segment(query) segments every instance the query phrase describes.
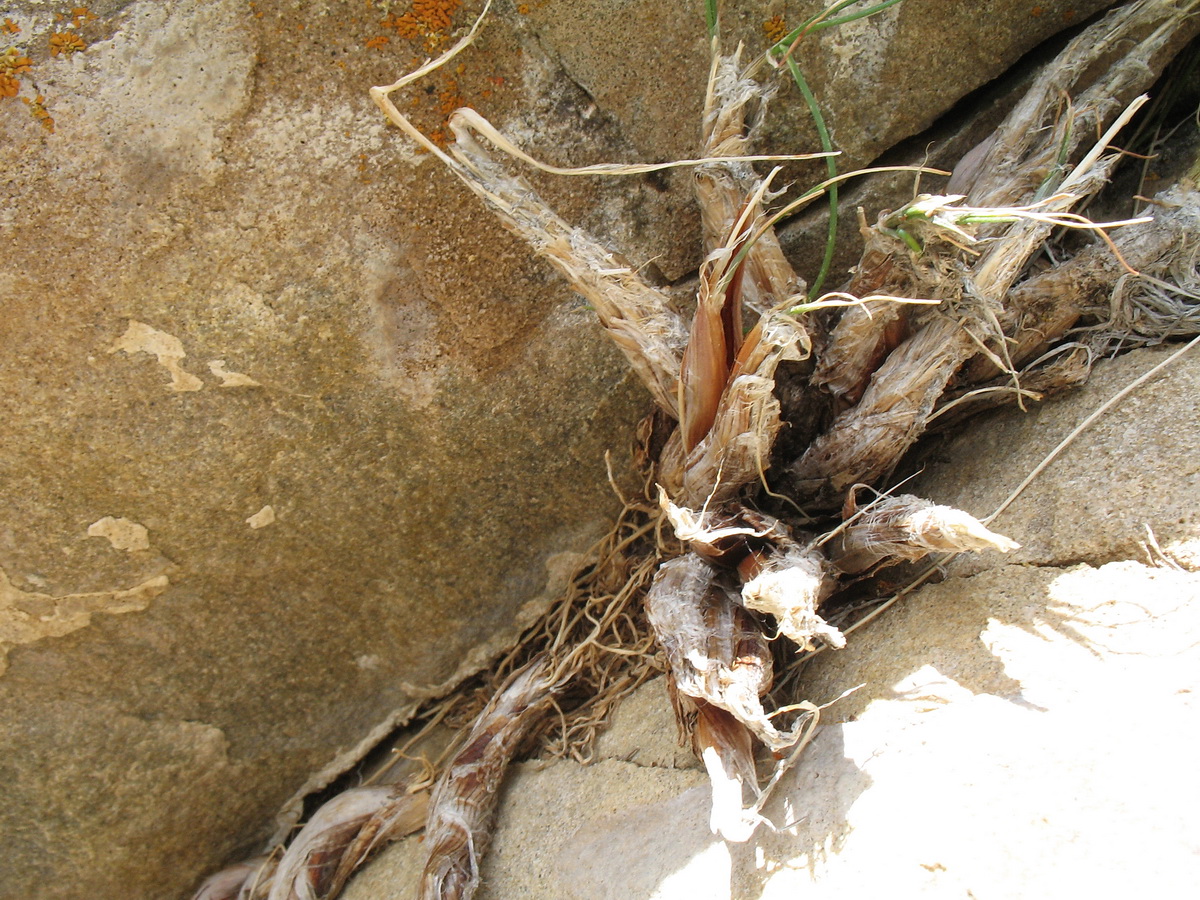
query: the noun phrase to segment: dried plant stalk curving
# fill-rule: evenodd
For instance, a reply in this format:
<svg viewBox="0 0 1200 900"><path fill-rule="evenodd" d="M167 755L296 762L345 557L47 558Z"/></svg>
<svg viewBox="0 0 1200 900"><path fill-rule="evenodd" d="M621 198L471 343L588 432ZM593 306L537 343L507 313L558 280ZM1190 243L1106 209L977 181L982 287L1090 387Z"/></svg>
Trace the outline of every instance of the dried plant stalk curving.
<svg viewBox="0 0 1200 900"><path fill-rule="evenodd" d="M499 785L514 754L558 690L550 657L538 656L513 675L481 713L466 738L464 746L452 758L433 791L425 835L427 858L421 885L421 900L455 900L472 896L479 881L479 859L487 846Z"/></svg>

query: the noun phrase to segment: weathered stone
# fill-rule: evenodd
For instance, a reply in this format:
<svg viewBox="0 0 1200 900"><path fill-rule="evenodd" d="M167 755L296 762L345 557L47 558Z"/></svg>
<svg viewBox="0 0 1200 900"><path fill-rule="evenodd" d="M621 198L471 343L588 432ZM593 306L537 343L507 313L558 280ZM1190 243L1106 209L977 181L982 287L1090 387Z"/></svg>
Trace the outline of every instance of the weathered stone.
<svg viewBox="0 0 1200 900"><path fill-rule="evenodd" d="M428 691L482 665L512 638L616 510L602 457L613 449L618 473L646 400L584 308L430 160L412 155L386 128L365 90L406 70L423 48L395 38L382 50L365 47L382 15L359 3L331 4L322 15L292 5L181 1L94 5L97 18L70 28L39 3L8 5L19 34L1 36L33 60L19 96L43 95L53 134L16 97L0 100L4 187L0 397L5 433L0 455L0 670L0 831L6 849L0 898L180 897L225 860L257 849L287 798L322 780ZM503 52L474 58L458 89L477 98L486 87L524 108L515 41L502 24L489 37ZM78 33L88 47L70 56L48 54L49 33Z"/></svg>
<svg viewBox="0 0 1200 900"><path fill-rule="evenodd" d="M1200 366L1188 356L1122 401L1118 409L1092 423L996 521L996 526L1023 545L1004 560L1010 564L1057 565L1085 562L1095 565L1115 559L1147 559L1144 547L1152 534L1164 547L1200 534L1200 461L1196 454L1196 422L1200 420ZM934 499L953 497L964 509L979 515L989 514L1050 451L1094 411L1165 356L1161 351L1138 351L1098 366L1088 384L1069 399L1031 406L1027 415L1006 414L974 422L969 430L929 456L926 473L913 487ZM996 565L996 554L966 555L952 564L954 574L966 575ZM993 448L1005 448L1002 473ZM1155 491L1155 503L1147 503L1146 490Z"/></svg>
<svg viewBox="0 0 1200 900"><path fill-rule="evenodd" d="M0 495L8 512L0 534L0 831L7 849L0 898L180 897L214 866L255 849L286 799L323 782L427 693L480 666L513 636L613 512L602 453L622 450L646 399L570 292L444 171L390 132L365 95L449 43L448 33L430 25L415 39L382 22L376 5L337 0L316 7L266 0L103 0L85 14L31 0L13 0L0 46L30 60L15 97L0 97L1 205L0 356ZM436 133L451 107L469 101L543 155L568 164L692 154L706 63L699 5L523 4L499 11L473 51L405 96L419 125ZM1043 3L1041 17L989 7L982 15L913 0L876 22L820 37L809 74L852 165L925 124L1058 27L1068 4ZM532 179L566 218L600 233L653 276L685 278L699 258L687 176L627 180ZM767 147L783 150L815 147L798 103L777 101ZM729 26L754 36L775 5L747 4ZM668 92L639 88L657 59ZM921 29L956 38L949 50ZM454 13L458 27L477 6Z"/></svg>
<svg viewBox="0 0 1200 900"><path fill-rule="evenodd" d="M1106 416L1040 477L998 525L1036 549L1023 565L991 555L952 569L946 582L922 588L851 636L846 650L819 654L805 670L804 691L818 704L863 686L826 710L816 738L765 811L779 830L761 829L749 844L725 846L706 832L709 793L679 768L661 679L626 700L598 747L601 763L590 768L559 761L540 771L524 765L503 794L493 854L484 859L481 899L634 897L673 900L694 897L976 897L1173 895L1200 875L1192 799L1200 789L1200 776L1188 762L1200 722L1200 522L1179 512L1200 506L1200 485L1190 475L1200 430L1194 408L1200 356L1186 357ZM982 512L1019 482L1039 454L1117 389L1165 358L1164 351L1142 351L1100 366L1089 388L1026 414L1011 412L979 424L945 451L924 490ZM389 900L410 896L422 861L411 838L373 863L346 893L347 900ZM1067 512L1073 520L1066 539L1043 541L1043 525L1021 509ZM1130 534L1134 522L1149 524L1163 552L1142 550ZM1141 465L1124 464L1136 452Z"/></svg>

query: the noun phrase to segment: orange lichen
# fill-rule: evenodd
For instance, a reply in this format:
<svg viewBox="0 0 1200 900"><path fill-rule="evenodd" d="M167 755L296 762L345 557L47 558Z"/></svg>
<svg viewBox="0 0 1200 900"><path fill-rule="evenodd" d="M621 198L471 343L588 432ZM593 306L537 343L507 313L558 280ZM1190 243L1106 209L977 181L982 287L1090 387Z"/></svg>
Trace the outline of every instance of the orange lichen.
<svg viewBox="0 0 1200 900"><path fill-rule="evenodd" d="M788 31L782 15L776 15L771 18L763 22L762 26L768 40L772 44L776 44L787 35Z"/></svg>
<svg viewBox="0 0 1200 900"><path fill-rule="evenodd" d="M72 9L71 14L73 27L78 28L86 21L93 20L97 18L95 14L91 13L87 6L77 7Z"/></svg>
<svg viewBox="0 0 1200 900"><path fill-rule="evenodd" d="M451 113L463 106L465 102L458 90L458 85L456 80L452 78L447 80L446 86L438 93L439 103L439 110L443 116L448 118Z"/></svg>
<svg viewBox="0 0 1200 900"><path fill-rule="evenodd" d="M0 55L0 98L16 97L20 89L20 83L17 76L30 71L33 62L27 57L20 55L15 48L10 48L4 54Z"/></svg>
<svg viewBox="0 0 1200 900"><path fill-rule="evenodd" d="M68 32L59 32L51 35L49 41L51 55L56 57L61 54L69 56L75 53L86 49L87 45L79 36Z"/></svg>
<svg viewBox="0 0 1200 900"><path fill-rule="evenodd" d="M369 49L381 49L390 42L390 38L386 36L376 36L376 37L369 39L365 42L365 46Z"/></svg>
<svg viewBox="0 0 1200 900"><path fill-rule="evenodd" d="M408 12L398 16L385 18L380 24L383 28L394 28L401 39L411 40L421 37L421 24L412 13Z"/></svg>
<svg viewBox="0 0 1200 900"><path fill-rule="evenodd" d="M15 23L12 19L6 17L2 25L0 25L0 30L8 34L16 34L20 32L20 26Z"/></svg>
<svg viewBox="0 0 1200 900"><path fill-rule="evenodd" d="M461 0L414 0L412 14L430 31L439 32L448 30L452 24L452 15L461 5Z"/></svg>
<svg viewBox="0 0 1200 900"><path fill-rule="evenodd" d="M1045 11L1044 7L1040 6L1036 6L1031 9L1030 15L1036 18L1039 18L1044 15Z"/></svg>
<svg viewBox="0 0 1200 900"><path fill-rule="evenodd" d="M31 114L37 119L44 129L51 133L55 133L55 125L54 120L47 111L44 106L45 100L43 96L39 94L34 100L24 97L20 99L30 107Z"/></svg>
<svg viewBox="0 0 1200 900"><path fill-rule="evenodd" d="M12 76L23 74L30 71L33 64L30 58L20 55L15 48L10 48L6 53L0 56L0 72Z"/></svg>
<svg viewBox="0 0 1200 900"><path fill-rule="evenodd" d="M388 29L393 29L401 39L413 41L423 38L423 48L428 54L445 42L448 32L452 25L452 16L462 4L462 0L414 0L411 10L402 14L389 16L381 21L381 26Z"/></svg>
<svg viewBox="0 0 1200 900"><path fill-rule="evenodd" d="M519 14L523 15L527 15L530 10L527 4L522 3L518 5L517 10Z"/></svg>

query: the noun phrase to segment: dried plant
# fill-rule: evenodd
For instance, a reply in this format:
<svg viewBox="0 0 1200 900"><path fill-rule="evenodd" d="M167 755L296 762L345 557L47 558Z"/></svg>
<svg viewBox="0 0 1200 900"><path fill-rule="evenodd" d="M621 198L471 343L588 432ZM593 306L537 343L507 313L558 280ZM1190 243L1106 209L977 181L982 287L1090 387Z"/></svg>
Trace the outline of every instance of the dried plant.
<svg viewBox="0 0 1200 900"><path fill-rule="evenodd" d="M1108 182L1119 157L1112 140L1141 104L1137 97L1198 26L1200 1L1136 0L1086 29L1050 63L996 132L961 161L942 195L923 195L869 224L860 210L863 258L842 289L816 298L782 253L774 229L781 219L846 177L831 169L831 181L773 209L772 178L751 165L782 158L747 154L773 88L756 76L767 67L719 52L714 4L710 4L713 51L698 159L662 164L563 169L534 161L473 110L458 110L448 123L456 140L444 151L411 124L391 97L469 47L484 18L448 53L371 95L389 120L441 162L587 299L673 429L648 464L644 496L627 501L621 519L568 591L489 674L427 708L426 723L463 722L460 741L428 766L439 774L429 805L422 899L471 897L504 770L524 744L580 760L612 701L664 666L680 728L704 763L712 784L712 828L729 841L747 841L762 822L763 802L813 734L822 707L778 695L777 660L842 646L855 624L835 604L841 587L884 567L932 555L1018 546L964 511L879 489L929 425L1001 402L1025 402L1084 378L1090 357L1065 335L1091 314L1095 347L1196 331L1196 194L1186 190L1160 198L1167 213L1098 225L1076 211ZM635 174L669 166L694 167L706 255L690 323L622 258L554 213L528 183L497 162L476 136L513 159L555 174ZM394 802L387 788L368 788L317 814L287 852L254 869L274 898L332 897L354 864L402 827L379 824L373 804ZM775 443L786 418L777 376L785 368L801 392L786 408L806 407L819 425L799 455L781 460ZM815 26L835 24L845 1L788 35L768 59L797 73L795 47ZM198 898L263 896L232 875L208 882ZM1033 264L1066 228L1096 240ZM773 757L763 784L759 747ZM872 503L857 505L863 486L877 491ZM776 636L792 645L790 655L771 648ZM806 514L789 518L780 497Z"/></svg>

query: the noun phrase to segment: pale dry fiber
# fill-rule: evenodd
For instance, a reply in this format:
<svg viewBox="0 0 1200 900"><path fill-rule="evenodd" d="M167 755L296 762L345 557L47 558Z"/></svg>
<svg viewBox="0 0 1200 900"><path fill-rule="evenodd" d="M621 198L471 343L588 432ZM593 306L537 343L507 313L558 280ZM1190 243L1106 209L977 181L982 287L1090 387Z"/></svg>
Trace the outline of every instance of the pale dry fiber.
<svg viewBox="0 0 1200 900"><path fill-rule="evenodd" d="M557 216L525 181L506 172L474 138L479 133L501 152L555 174L632 174L655 166L607 166L568 170L534 162L474 111L461 110L450 119L455 141L447 154L419 133L392 102L391 94L450 60L472 42L480 23L448 53L372 96L391 121L448 167L539 255L553 264L588 300L666 417L678 424L660 449L650 443L661 503L627 503L632 533L576 583L592 593L568 597L499 668L500 676L483 686L496 692L453 757L444 763L429 815L423 898L471 897L478 882L478 863L503 770L558 694L598 687L606 703L622 687L621 665L645 672L647 628L663 649L679 724L704 763L712 784L712 829L730 842L747 841L761 822L762 802L810 737L820 710L809 702L789 703L773 692L775 657L845 644L843 632L824 616L845 578L931 553L1017 547L968 514L909 496L886 497L858 511L853 502L858 485L880 486L939 411L968 397L1027 398L1012 352L1056 310L1014 305L1032 260L1062 226L1101 235L1104 228L1148 226L1143 220L1096 225L1071 210L1105 185L1120 155L1111 144L1170 53L1194 31L1197 4L1138 0L1084 31L1047 69L993 138L956 173L963 194L925 195L863 229L867 250L848 288L810 304L775 238L770 175L761 179L745 155L753 127L748 105L764 106L771 92L743 70L738 53L722 57L714 40L701 158L670 164L696 167L706 252L691 326L633 266ZM769 479L774 444L784 421L776 380L782 365L808 383L806 401L831 413L799 458ZM816 512L825 536L802 533L755 507L780 497ZM771 778L761 787L755 744L775 753ZM996 373L1013 382L1004 392L975 386ZM562 713L560 753L571 753L572 731ZM877 314L860 301L883 295L893 299ZM655 569L642 621L635 605ZM822 309L851 303L837 324ZM786 637L791 654L769 645L776 634ZM624 571L624 584L605 584L606 576ZM1070 90L1078 103L1060 105L1060 92ZM1112 269L1094 279L1109 290ZM746 334L743 315L759 320ZM842 524L827 511L844 509ZM590 709L586 695L573 709Z"/></svg>
<svg viewBox="0 0 1200 900"><path fill-rule="evenodd" d="M432 794L425 838L429 853L422 881L422 897L433 898L471 897L479 882L479 860L487 846L499 785L516 751L558 688L550 658L540 655L514 674L479 716L461 748L450 761Z"/></svg>
<svg viewBox="0 0 1200 900"><path fill-rule="evenodd" d="M399 782L385 787L359 787L342 792L320 807L298 833L281 856L276 852L225 869L206 880L195 896L196 900L312 900L337 896L353 872L384 846L420 829L425 823L429 794L418 786Z"/></svg>

